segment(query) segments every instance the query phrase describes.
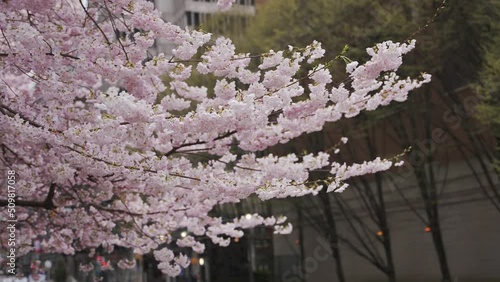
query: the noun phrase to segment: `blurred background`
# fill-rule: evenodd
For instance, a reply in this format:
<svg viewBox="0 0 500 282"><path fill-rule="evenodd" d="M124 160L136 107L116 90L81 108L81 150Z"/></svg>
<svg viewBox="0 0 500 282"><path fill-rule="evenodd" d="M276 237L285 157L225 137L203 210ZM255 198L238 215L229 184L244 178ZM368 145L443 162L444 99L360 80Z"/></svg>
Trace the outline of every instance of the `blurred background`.
<svg viewBox="0 0 500 282"><path fill-rule="evenodd" d="M387 40L402 42L416 38L418 47L405 57L399 76L418 76L420 72L432 73L432 82L412 93L406 102L394 104L326 127L323 131L303 136L287 144L274 147L268 153L282 155L292 152L299 155L337 149L339 139L344 136L350 139L335 156L336 161L349 163L372 159L378 156L389 158L402 153L405 164L386 173L352 179L350 188L342 193L321 193L317 196L262 202L254 197L238 204L222 206L211 212L224 218L231 218L256 212L262 215L285 215L295 228L291 235L274 235L272 229L262 228L247 230L243 238L234 240L228 248L213 247L207 239L207 249L202 256L194 256L190 266L176 278L166 277L159 272L152 256L134 256L130 250L116 249L110 253L99 249L92 262L96 267L89 273L80 272L78 264L89 259L87 253L69 257L43 253L43 248L23 258L23 271L27 276L35 270L51 281L91 281L101 277L102 281L249 282L369 282L388 281L415 282L420 281L487 282L500 281L500 206L499 159L500 23L500 1L437 0L238 0L234 8L224 13L217 12L216 1L204 0L154 0L156 7L161 10L164 19L184 27L202 30L233 39L239 52L258 54L273 50L286 49L288 45L303 47L318 39L327 51L323 63L333 60L334 84L349 83L345 70L345 60L335 58L340 54L350 59L362 62L368 58L364 49ZM134 270L119 270L115 265L122 257L135 257L137 264ZM190 80L191 84L210 86L215 84L215 78L195 74ZM158 40L151 53L169 52L173 47ZM311 180L320 181L326 178L327 172L316 172ZM207 154L195 162L210 159Z"/></svg>

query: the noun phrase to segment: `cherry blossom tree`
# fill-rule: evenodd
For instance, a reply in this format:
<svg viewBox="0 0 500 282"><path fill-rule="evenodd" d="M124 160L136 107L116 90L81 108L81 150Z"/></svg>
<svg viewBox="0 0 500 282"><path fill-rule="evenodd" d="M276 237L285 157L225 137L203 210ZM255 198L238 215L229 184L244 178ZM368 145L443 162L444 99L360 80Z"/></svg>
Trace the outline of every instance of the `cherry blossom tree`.
<svg viewBox="0 0 500 282"><path fill-rule="evenodd" d="M2 217L17 220L17 255L31 251L33 238L42 237L45 251L68 254L103 247L111 251L115 245L130 248L139 254L153 252L161 270L170 275L176 275L190 263L187 255L172 252L173 244L200 253L205 249L200 238L207 238L221 246L228 246L231 237L242 237L244 229L263 224L274 227L276 233L290 233L291 227L283 217L262 217L257 214L228 221L208 215L216 205L234 203L255 194L262 200L317 194L321 190L340 192L347 188L345 181L352 177L383 171L393 166L394 159L378 158L357 164L338 163L329 151L306 155L261 155L267 148L322 129L324 125L396 102L405 102L408 92L430 81L430 75L424 74L418 78L401 78L395 73L402 62L402 56L415 47L415 40L402 44L386 41L366 50L370 58L366 63L351 62L347 64L345 80L334 84L329 68L333 62L320 62L324 52L320 42L259 55L237 54L231 40L194 30L183 29L163 20L150 1L141 0L96 0L85 3L80 0L0 0L0 128L1 160L6 180L8 175L15 180L13 195L1 192L0 206L11 207L15 204L15 210L2 208ZM193 72L217 77L214 89L189 85L187 80ZM170 55L151 55L148 50L158 38L175 46ZM309 181L309 173L318 169L331 171L326 185ZM214 157L208 162L194 162L189 154L209 154ZM218 1L222 9L229 9L234 1ZM118 263L120 267L133 267L135 262L125 260ZM307 66L310 70L305 77L297 74ZM259 62L258 68L250 68L252 60ZM1 245L8 246L7 237L2 236ZM186 237L177 236L182 229L188 233Z"/></svg>

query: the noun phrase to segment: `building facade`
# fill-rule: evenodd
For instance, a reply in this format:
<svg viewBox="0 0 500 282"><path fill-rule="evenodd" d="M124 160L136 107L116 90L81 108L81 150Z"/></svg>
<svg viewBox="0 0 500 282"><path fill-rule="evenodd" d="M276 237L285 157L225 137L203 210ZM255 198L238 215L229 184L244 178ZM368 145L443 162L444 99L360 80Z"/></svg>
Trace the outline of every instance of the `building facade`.
<svg viewBox="0 0 500 282"><path fill-rule="evenodd" d="M198 29L205 23L209 22L214 15L222 15L217 5L217 0L154 0L155 6L161 13L162 19L168 22L170 22L183 28ZM246 18L255 15L255 0L237 0L234 6L229 11L222 13L226 17L225 24L228 25L246 25ZM167 54L173 49L173 46L167 42L161 40L157 40L153 53L159 53L163 52Z"/></svg>

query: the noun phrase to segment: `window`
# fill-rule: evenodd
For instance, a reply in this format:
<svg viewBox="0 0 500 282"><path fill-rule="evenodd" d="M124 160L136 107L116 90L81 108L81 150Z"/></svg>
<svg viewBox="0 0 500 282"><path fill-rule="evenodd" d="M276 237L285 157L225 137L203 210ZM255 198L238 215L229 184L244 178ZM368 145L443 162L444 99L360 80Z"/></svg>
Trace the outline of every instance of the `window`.
<svg viewBox="0 0 500 282"><path fill-rule="evenodd" d="M187 26L192 26L193 22L192 21L192 14L189 10L188 12L187 10L186 15L187 23L186 21Z"/></svg>
<svg viewBox="0 0 500 282"><path fill-rule="evenodd" d="M194 14L193 12L194 18L193 22L195 27L198 27L200 24L200 14L197 12L195 12Z"/></svg>

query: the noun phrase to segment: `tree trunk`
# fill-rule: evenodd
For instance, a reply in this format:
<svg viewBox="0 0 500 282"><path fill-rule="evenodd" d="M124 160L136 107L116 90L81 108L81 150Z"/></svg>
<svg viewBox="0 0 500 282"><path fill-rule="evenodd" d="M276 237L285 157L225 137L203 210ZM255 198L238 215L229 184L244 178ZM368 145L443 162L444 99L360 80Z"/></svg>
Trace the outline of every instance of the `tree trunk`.
<svg viewBox="0 0 500 282"><path fill-rule="evenodd" d="M304 232L303 228L304 224L303 219L303 215L299 206L297 206L298 220L299 224L298 231L298 236L300 252L300 265L302 270L306 269L305 268L305 257L304 238ZM301 278L300 276L301 281L306 281L306 278L301 276Z"/></svg>
<svg viewBox="0 0 500 282"><path fill-rule="evenodd" d="M342 261L340 252L339 247L339 241L337 231L336 223L334 218L332 214L330 199L329 195L323 190L318 195L321 200L323 204L323 212L326 220L328 233L328 240L331 248L333 252L333 257L335 261L337 277L339 282L346 282L345 278L342 265Z"/></svg>
<svg viewBox="0 0 500 282"><path fill-rule="evenodd" d="M434 211L432 219L430 217L430 225L433 242L435 247L440 265L442 276L442 282L451 282L451 275L448 266L444 243L440 227L437 208L432 207Z"/></svg>
<svg viewBox="0 0 500 282"><path fill-rule="evenodd" d="M391 241L389 231L386 224L382 230L383 232L383 243L384 249L386 256L387 264L385 273L386 273L389 282L395 282L396 280L396 274L394 265L392 252Z"/></svg>

